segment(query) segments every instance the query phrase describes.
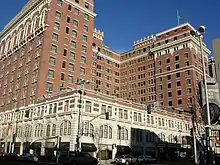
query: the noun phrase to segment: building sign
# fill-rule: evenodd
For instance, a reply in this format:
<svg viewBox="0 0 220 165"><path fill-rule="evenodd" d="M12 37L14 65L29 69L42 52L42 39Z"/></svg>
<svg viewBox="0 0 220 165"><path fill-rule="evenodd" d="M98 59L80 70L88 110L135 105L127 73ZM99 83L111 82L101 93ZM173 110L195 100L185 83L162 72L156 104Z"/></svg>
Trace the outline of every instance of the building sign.
<svg viewBox="0 0 220 165"><path fill-rule="evenodd" d="M207 86L208 98L210 103L214 103L218 105L219 107L220 105L219 89L218 84L214 78L207 78ZM206 104L205 95L204 87L203 83L199 83L201 84L200 86L202 106L204 106Z"/></svg>
<svg viewBox="0 0 220 165"><path fill-rule="evenodd" d="M213 124L217 122L219 118L220 112L220 108L219 110L220 104L219 89L218 84L214 78L207 78L207 88L208 96L209 106L210 114L211 124ZM206 100L204 86L202 82L199 84L200 88L200 101L201 105L203 108L203 120L206 121L207 121L207 115Z"/></svg>

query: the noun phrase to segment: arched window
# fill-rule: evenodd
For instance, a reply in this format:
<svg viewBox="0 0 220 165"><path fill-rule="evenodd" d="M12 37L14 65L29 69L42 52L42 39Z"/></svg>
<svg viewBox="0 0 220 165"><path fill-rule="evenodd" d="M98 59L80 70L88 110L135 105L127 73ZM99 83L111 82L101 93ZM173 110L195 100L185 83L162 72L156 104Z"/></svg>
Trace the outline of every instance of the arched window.
<svg viewBox="0 0 220 165"><path fill-rule="evenodd" d="M104 125L100 126L100 136L99 134L100 138L103 138L103 126Z"/></svg>
<svg viewBox="0 0 220 165"><path fill-rule="evenodd" d="M90 124L90 137L94 136L94 128L93 124Z"/></svg>
<svg viewBox="0 0 220 165"><path fill-rule="evenodd" d="M63 136L70 135L71 135L71 122L69 121L65 121L61 123L60 128L60 136L62 136L65 135Z"/></svg>
<svg viewBox="0 0 220 165"><path fill-rule="evenodd" d="M31 137L31 126L29 125L28 124L25 128L24 136L27 137Z"/></svg>
<svg viewBox="0 0 220 165"><path fill-rule="evenodd" d="M52 129L52 136L55 136L56 134L56 126L57 125L53 124Z"/></svg>
<svg viewBox="0 0 220 165"><path fill-rule="evenodd" d="M50 130L51 127L48 123L46 130L46 136L50 136L50 132L51 128Z"/></svg>
<svg viewBox="0 0 220 165"><path fill-rule="evenodd" d="M123 131L125 132L124 135L125 133L124 138L126 140L128 140L128 130L126 129Z"/></svg>
<svg viewBox="0 0 220 165"><path fill-rule="evenodd" d="M122 127L118 127L117 135L118 134L117 136L119 140L128 140L128 130L126 128Z"/></svg>
<svg viewBox="0 0 220 165"><path fill-rule="evenodd" d="M60 126L60 136L64 135L63 134L63 127L64 129L63 124L64 126L63 122Z"/></svg>
<svg viewBox="0 0 220 165"><path fill-rule="evenodd" d="M112 127L109 127L109 139L112 139Z"/></svg>
<svg viewBox="0 0 220 165"><path fill-rule="evenodd" d="M42 137L43 133L43 125L41 124L37 124L35 127L35 137Z"/></svg>
<svg viewBox="0 0 220 165"><path fill-rule="evenodd" d="M112 139L112 128L110 126L106 125L102 125L101 127L100 125L100 138L107 138Z"/></svg>

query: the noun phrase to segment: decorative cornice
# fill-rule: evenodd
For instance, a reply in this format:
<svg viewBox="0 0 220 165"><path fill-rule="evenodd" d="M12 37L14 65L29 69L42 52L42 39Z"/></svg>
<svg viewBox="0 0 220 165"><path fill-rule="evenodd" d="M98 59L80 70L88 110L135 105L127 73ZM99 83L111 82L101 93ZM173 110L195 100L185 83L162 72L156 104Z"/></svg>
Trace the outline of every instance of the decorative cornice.
<svg viewBox="0 0 220 165"><path fill-rule="evenodd" d="M0 39L4 38L5 36L13 27L14 26L20 22L27 14L37 6L42 3L47 3L51 1L49 0L35 0L25 6L10 22L6 25L0 34Z"/></svg>

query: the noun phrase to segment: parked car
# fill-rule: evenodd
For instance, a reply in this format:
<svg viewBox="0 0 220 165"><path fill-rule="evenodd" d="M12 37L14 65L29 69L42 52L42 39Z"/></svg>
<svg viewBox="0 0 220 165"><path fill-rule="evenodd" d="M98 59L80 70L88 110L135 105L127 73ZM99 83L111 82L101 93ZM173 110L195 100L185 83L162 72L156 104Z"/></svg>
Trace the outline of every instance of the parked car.
<svg viewBox="0 0 220 165"><path fill-rule="evenodd" d="M116 165L130 165L137 164L137 159L130 155L123 155L115 159L115 161Z"/></svg>
<svg viewBox="0 0 220 165"><path fill-rule="evenodd" d="M38 161L38 157L37 157L33 155L27 154L23 154L25 155L20 155L18 160L23 161L33 162L37 162Z"/></svg>
<svg viewBox="0 0 220 165"><path fill-rule="evenodd" d="M141 155L143 156L139 156L137 160L139 164L143 163L147 163L145 164L150 163L155 163L156 161L156 159L151 156L145 155Z"/></svg>
<svg viewBox="0 0 220 165"><path fill-rule="evenodd" d="M3 156L5 156L5 153L4 152L0 152L0 157Z"/></svg>
<svg viewBox="0 0 220 165"><path fill-rule="evenodd" d="M91 154L85 153L74 151L65 151L63 152L59 152L58 157L58 162L59 164L68 165L96 165L98 164L98 160L90 155Z"/></svg>

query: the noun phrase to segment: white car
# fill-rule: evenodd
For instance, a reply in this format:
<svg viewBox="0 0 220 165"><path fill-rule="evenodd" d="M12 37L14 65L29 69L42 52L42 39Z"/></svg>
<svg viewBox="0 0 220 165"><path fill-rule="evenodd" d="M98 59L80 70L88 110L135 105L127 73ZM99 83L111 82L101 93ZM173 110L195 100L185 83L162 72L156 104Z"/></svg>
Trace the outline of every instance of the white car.
<svg viewBox="0 0 220 165"><path fill-rule="evenodd" d="M156 161L156 159L151 156L145 155L141 155L143 156L139 156L138 159L138 163L155 163Z"/></svg>
<svg viewBox="0 0 220 165"><path fill-rule="evenodd" d="M137 163L137 159L129 155L124 155L120 156L120 157L115 159L115 161L116 165L133 165Z"/></svg>

